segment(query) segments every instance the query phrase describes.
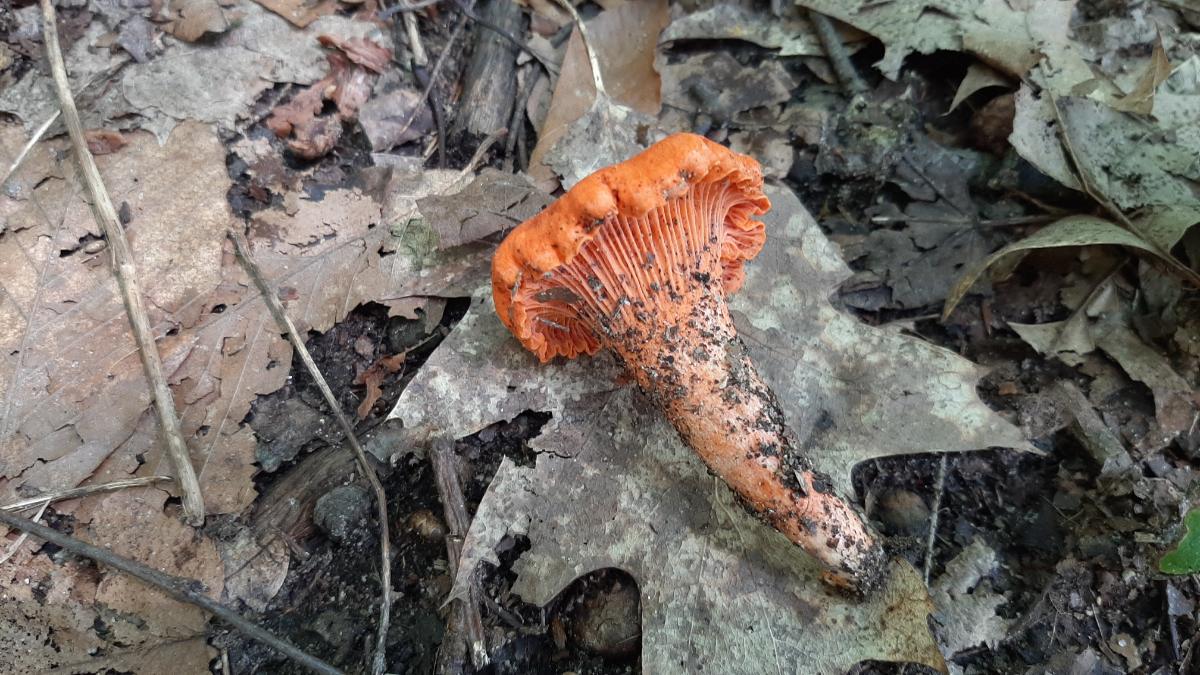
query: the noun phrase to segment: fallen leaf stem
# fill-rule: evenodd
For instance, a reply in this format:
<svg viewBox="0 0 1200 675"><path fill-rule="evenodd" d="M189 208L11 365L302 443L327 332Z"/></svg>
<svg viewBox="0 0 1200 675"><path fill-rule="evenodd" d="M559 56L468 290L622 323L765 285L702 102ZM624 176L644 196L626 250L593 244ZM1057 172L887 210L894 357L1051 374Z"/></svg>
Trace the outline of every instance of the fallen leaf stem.
<svg viewBox="0 0 1200 675"><path fill-rule="evenodd" d="M184 520L195 526L203 524L205 511L200 485L183 438L172 395L168 386L154 336L144 305L133 256L114 207L94 159L88 148L81 120L72 95L58 38L55 9L52 0L41 0L45 49L56 89L61 111L90 199L91 210L108 243L113 271L119 286L146 377L152 392L155 411L166 446L166 453L173 467L177 484L181 492Z"/></svg>
<svg viewBox="0 0 1200 675"><path fill-rule="evenodd" d="M392 598L390 530L385 490L374 468L369 461L347 417L304 343L298 330L286 312L276 292L271 287L251 255L249 245L242 233L230 229L227 233L234 245L237 258L247 275L251 277L270 313L286 336L320 391L343 433L372 489L379 523L381 593L379 619L372 663L372 673L380 675L385 671L386 640L390 624Z"/></svg>

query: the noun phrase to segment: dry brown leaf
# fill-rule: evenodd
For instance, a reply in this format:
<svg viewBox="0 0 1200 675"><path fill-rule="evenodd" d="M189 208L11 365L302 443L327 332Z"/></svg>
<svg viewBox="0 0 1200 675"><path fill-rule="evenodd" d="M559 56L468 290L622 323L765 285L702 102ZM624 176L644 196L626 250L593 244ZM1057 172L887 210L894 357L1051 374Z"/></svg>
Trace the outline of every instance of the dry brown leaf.
<svg viewBox="0 0 1200 675"><path fill-rule="evenodd" d="M169 471L126 317L103 251L94 250L96 229L68 155L40 145L0 200L7 228L0 236L0 440L0 504L17 494ZM256 438L244 421L254 398L284 385L292 351L226 246L225 231L234 222L225 197L230 187L223 146L210 126L188 123L177 127L163 147L148 133L129 134L123 152L96 158L115 201L128 204L128 230L159 349L210 513L239 513L253 500ZM327 330L355 306L370 300L385 302L398 314L421 304L412 297L453 288L457 278L486 266L486 257L467 245L456 255L437 253L436 239L416 215L415 199L448 186L458 172L431 172L389 181L387 172L369 171L358 180L372 192L333 190L316 200L297 199L291 216L286 210L260 212L254 220L251 247L301 330ZM87 668L150 673L203 670L211 657L203 638L206 618L105 570L65 568L28 545L0 569L0 630L28 651L0 655L0 672L42 671L45 664L87 663ZM278 585L271 569L245 568L246 550L223 551L227 567L209 539L184 527L163 507L167 494L158 489L141 489L58 504L56 511L74 514L77 535L176 574L201 579L217 598L226 573L231 574L229 597L262 605ZM10 125L0 128L0 156L11 157L25 137ZM51 589L54 609L30 594L33 587ZM268 558L287 557L273 543L263 542Z"/></svg>
<svg viewBox="0 0 1200 675"><path fill-rule="evenodd" d="M389 50L366 38L341 39L323 34L319 39L322 45L336 49L327 54L329 72L325 77L299 93L288 102L277 106L266 121L266 125L280 138L293 137L288 140L289 148L303 159L315 159L329 153L342 135L342 122L354 119L360 109L370 96L377 73L386 67L391 57ZM320 115L325 100L332 100L337 106L336 114Z"/></svg>
<svg viewBox="0 0 1200 675"><path fill-rule="evenodd" d="M118 131L104 129L86 130L85 136L88 149L94 155L103 155L110 154L119 150L125 146L127 142L123 135Z"/></svg>
<svg viewBox="0 0 1200 675"><path fill-rule="evenodd" d="M383 73L389 65L392 57L390 50L369 39L360 37L350 38L343 38L333 35L322 34L317 39L322 46L339 50L353 63L364 67L378 74Z"/></svg>
<svg viewBox="0 0 1200 675"><path fill-rule="evenodd" d="M1117 110L1145 115L1150 114L1153 109L1155 92L1158 88L1171 74L1172 66L1164 52L1161 35L1155 41L1150 60L1142 74L1137 80L1135 86L1128 94L1113 101L1111 106Z"/></svg>
<svg viewBox="0 0 1200 675"><path fill-rule="evenodd" d="M668 21L667 0L647 0L626 4L614 9L604 11L586 23L591 46L599 61L602 79L612 101L645 115L656 116L661 106L660 77L654 66L658 36ZM572 124L584 117L593 107L597 98L592 74L582 40L577 29L570 39L548 113L530 158L530 174L541 184L554 178L554 172L544 159L558 141L566 136Z"/></svg>
<svg viewBox="0 0 1200 675"><path fill-rule="evenodd" d="M165 672L205 672L216 651L206 644L207 616L195 606L179 602L126 576L71 561L64 565L30 548L0 567L0 633L6 640L6 649L0 651L0 669L7 673L34 673L63 668L69 672L101 672L109 669L148 675ZM211 541L197 536L174 515L161 512L166 494L150 489L104 495L106 518L76 529L74 535L168 573L201 581L210 597L219 598L223 587L223 568Z"/></svg>
<svg viewBox="0 0 1200 675"><path fill-rule="evenodd" d="M354 383L365 386L365 394L356 411L358 419L365 419L382 395L381 386L387 375L397 373L403 369L407 354L403 352L395 355L379 358L355 378Z"/></svg>
<svg viewBox="0 0 1200 675"><path fill-rule="evenodd" d="M282 17L299 28L305 28L319 17L330 14L336 11L338 7L337 0L254 0L261 6Z"/></svg>
<svg viewBox="0 0 1200 675"><path fill-rule="evenodd" d="M173 8L177 13L178 18L168 25L168 30L176 37L187 42L194 42L209 34L222 33L229 29L230 25L220 4L215 0L184 0L174 4Z"/></svg>

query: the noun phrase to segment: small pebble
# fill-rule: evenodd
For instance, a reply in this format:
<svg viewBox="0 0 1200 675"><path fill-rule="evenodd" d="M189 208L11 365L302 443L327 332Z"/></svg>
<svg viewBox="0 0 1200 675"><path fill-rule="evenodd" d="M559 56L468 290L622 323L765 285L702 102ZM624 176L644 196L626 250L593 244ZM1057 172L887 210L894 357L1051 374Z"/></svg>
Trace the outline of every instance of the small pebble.
<svg viewBox="0 0 1200 675"><path fill-rule="evenodd" d="M930 517L930 510L921 497L913 492L901 489L888 489L881 493L876 503L874 516L885 528L891 534L902 536L917 536L925 533Z"/></svg>
<svg viewBox="0 0 1200 675"><path fill-rule="evenodd" d="M370 505L370 499L365 489L352 485L345 485L334 488L320 498L314 508L313 517L314 523L324 532L336 541L344 541L354 529L365 525Z"/></svg>

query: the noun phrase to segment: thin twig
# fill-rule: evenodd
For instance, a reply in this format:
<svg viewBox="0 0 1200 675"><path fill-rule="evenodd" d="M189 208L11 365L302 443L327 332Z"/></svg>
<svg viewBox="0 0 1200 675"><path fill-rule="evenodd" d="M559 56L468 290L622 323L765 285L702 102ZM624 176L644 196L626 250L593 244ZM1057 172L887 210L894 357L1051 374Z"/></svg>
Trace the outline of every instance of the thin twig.
<svg viewBox="0 0 1200 675"><path fill-rule="evenodd" d="M6 183L11 176L16 172L32 149L41 139L48 130L59 117L62 111L55 111L55 113L36 129L33 134L10 165L4 176L0 181L0 185Z"/></svg>
<svg viewBox="0 0 1200 675"><path fill-rule="evenodd" d="M387 19L398 13L404 12L407 13L430 7L439 3L443 0L415 0L411 1L405 0L399 0L396 5L389 8L378 13L378 18L383 19Z"/></svg>
<svg viewBox="0 0 1200 675"><path fill-rule="evenodd" d="M424 67L428 65L429 60L419 33L416 16L410 12L403 15L403 21L412 55L412 59L414 67Z"/></svg>
<svg viewBox="0 0 1200 675"><path fill-rule="evenodd" d="M61 112L89 193L91 209L107 240L114 274L119 285L146 376L151 388L158 420L181 494L184 518L189 523L197 526L203 524L205 512L200 486L181 433L178 417L143 303L135 263L122 227L92 155L87 147L84 131L70 88L58 38L55 9L52 0L41 0L43 19L43 33L47 56L57 91Z"/></svg>
<svg viewBox="0 0 1200 675"><path fill-rule="evenodd" d="M946 474L947 470L948 458L946 453L941 453L936 481L935 492L928 531L923 569L923 575L926 586L928 586L930 579L939 520L940 511L944 493Z"/></svg>
<svg viewBox="0 0 1200 675"><path fill-rule="evenodd" d="M148 476L135 478L119 480L101 484L83 486L52 492L0 506L1 511L20 511L55 502L78 498L94 494L150 485L160 482L171 481L171 476Z"/></svg>
<svg viewBox="0 0 1200 675"><path fill-rule="evenodd" d="M16 554L28 538L30 536L28 532L23 532L4 555L0 556L0 565L4 564ZM49 505L49 501L41 505L37 512L33 517L32 521L36 522L40 521Z"/></svg>
<svg viewBox="0 0 1200 675"><path fill-rule="evenodd" d="M607 96L597 56L592 46L587 27L570 0L556 0L569 13L577 27L589 62L594 86L599 96Z"/></svg>
<svg viewBox="0 0 1200 675"><path fill-rule="evenodd" d="M351 424L342 411L340 405L305 345L298 330L286 312L276 293L270 286L260 269L251 256L249 245L242 233L230 229L227 233L234 245L237 257L243 268L255 283L268 309L281 330L285 331L290 342L313 379L342 430L363 472L371 486L376 504L380 531L380 568L381 586L380 614L371 671L376 675L383 673L385 668L386 642L390 621L392 597L391 570L391 550L388 513L384 488L358 440Z"/></svg>
<svg viewBox="0 0 1200 675"><path fill-rule="evenodd" d="M831 20L825 15L809 8L808 17L814 29L833 70L842 86L852 95L863 94L869 89L858 74L840 37Z"/></svg>
<svg viewBox="0 0 1200 675"><path fill-rule="evenodd" d="M882 224L889 224L904 223L912 225L977 225L983 227L1006 227L1048 223L1058 219L1058 216L1042 215L1030 215L996 219L985 219L974 222L964 219L914 218L907 217L875 216L870 219L871 223Z"/></svg>
<svg viewBox="0 0 1200 675"><path fill-rule="evenodd" d="M95 546L53 529L17 515L0 511L0 524L25 532L74 554L114 568L161 590L176 600L197 606L232 626L244 634L267 645L296 662L318 673L338 675L341 671L279 638L206 595L204 585L198 581L175 576L154 569L137 561L121 556L107 549Z"/></svg>
<svg viewBox="0 0 1200 675"><path fill-rule="evenodd" d="M429 80L420 97L399 131L394 135L399 138L409 129L417 117L421 108L429 98L444 65L467 21L467 17L462 14L448 38L443 50L429 75Z"/></svg>
<svg viewBox="0 0 1200 675"><path fill-rule="evenodd" d="M458 460L450 441L441 439L434 443L431 453L431 463L434 471L439 498L442 504L447 527L446 545L451 579L457 577L462 553L462 544L471 522L462 491L458 468ZM473 582L468 585L467 596L457 602L457 617L465 631L468 650L475 669L479 670L488 665L489 661L486 645L486 638L478 605L476 588Z"/></svg>
<svg viewBox="0 0 1200 675"><path fill-rule="evenodd" d="M454 184L456 184L472 174L484 160L488 152L494 144L507 135L509 129L501 128L488 135L479 145L466 165L455 179Z"/></svg>

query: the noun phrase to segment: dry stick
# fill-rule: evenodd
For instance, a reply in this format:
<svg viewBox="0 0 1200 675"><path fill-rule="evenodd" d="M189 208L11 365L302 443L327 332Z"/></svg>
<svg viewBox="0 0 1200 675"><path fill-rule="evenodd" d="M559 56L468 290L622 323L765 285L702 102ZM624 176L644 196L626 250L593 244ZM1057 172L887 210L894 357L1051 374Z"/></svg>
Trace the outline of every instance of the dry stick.
<svg viewBox="0 0 1200 675"><path fill-rule="evenodd" d="M923 570L925 585L929 585L940 512L944 490L948 459L946 453L941 454L936 483L936 490L928 532Z"/></svg>
<svg viewBox="0 0 1200 675"><path fill-rule="evenodd" d="M109 550L92 545L48 527L11 513L0 511L0 524L25 532L74 554L105 564L161 590L176 600L197 606L232 626L242 633L274 649L296 662L316 672L334 675L340 675L341 671L271 634L257 624L245 618L206 595L204 585L198 581L175 576L161 572L139 562L119 555Z"/></svg>
<svg viewBox="0 0 1200 675"><path fill-rule="evenodd" d="M148 486L160 482L173 480L168 476L148 476L136 478L119 480L101 484L82 486L49 493L1 506L0 511L20 511L59 501L77 498L99 493L116 491L123 489Z"/></svg>
<svg viewBox="0 0 1200 675"><path fill-rule="evenodd" d="M416 17L412 12L403 14L403 21L409 44L410 49L412 53L412 60L415 67L424 67L428 65L428 56L420 37Z"/></svg>
<svg viewBox="0 0 1200 675"><path fill-rule="evenodd" d="M471 518L467 511L458 471L458 461L450 441L441 439L434 443L431 454L431 462L435 475L438 494L443 507L447 528L446 544L451 578L457 577L461 557L463 540L470 526ZM479 670L488 665L489 661L486 645L486 638L476 597L475 584L471 582L466 597L459 600L456 614L466 632L468 650L475 669Z"/></svg>
<svg viewBox="0 0 1200 675"><path fill-rule="evenodd" d="M583 20L569 0L556 0L560 5L569 13L579 32L588 58L594 86L598 96L607 96L601 73L599 62L591 44L590 36Z"/></svg>
<svg viewBox="0 0 1200 675"><path fill-rule="evenodd" d="M822 13L809 9L808 17L813 26L818 38L834 72L842 85L853 95L864 94L867 90L867 86L859 76L839 35L831 20Z"/></svg>
<svg viewBox="0 0 1200 675"><path fill-rule="evenodd" d="M445 45L443 50L429 75L429 81L422 92L421 96L399 131L396 133L396 137L403 135L411 126L420 112L421 107L428 100L439 75L448 56L467 22L467 18L464 14L459 19Z"/></svg>
<svg viewBox="0 0 1200 675"><path fill-rule="evenodd" d="M203 524L205 511L200 486L181 433L172 395L168 387L152 330L144 307L134 260L122 227L94 160L87 147L81 120L70 89L56 29L56 14L52 0L42 0L43 32L47 56L57 91L61 112L89 193L93 216L102 229L108 242L114 275L119 285L146 376L151 388L158 420L181 493L184 518L190 524L197 526Z"/></svg>
<svg viewBox="0 0 1200 675"><path fill-rule="evenodd" d="M337 400L304 344L296 327L287 314L275 291L271 288L258 266L251 256L249 246L243 234L230 229L227 233L234 244L237 257L243 268L253 280L276 323L283 330L322 394L350 445L363 472L371 486L376 504L380 530L380 572L382 589L379 621L372 667L372 672L377 675L383 674L385 667L386 640L389 628L392 598L390 537L385 490L359 442L350 423L343 413Z"/></svg>
<svg viewBox="0 0 1200 675"><path fill-rule="evenodd" d="M29 532L23 532L18 538L9 548L7 552L0 556L0 565L2 565L14 556L29 537ZM33 518L33 522L39 522L50 504L47 502L42 504Z"/></svg>
<svg viewBox="0 0 1200 675"><path fill-rule="evenodd" d="M4 176L0 181L1 186L16 172L32 149L41 139L48 130L59 117L62 111L55 111L55 113L36 129L33 134L10 165Z"/></svg>
<svg viewBox="0 0 1200 675"><path fill-rule="evenodd" d="M1096 188L1074 149L1067 126L1058 104L1057 97L1048 90L1046 92L1050 100L1059 129L1060 140L1075 173L1084 191L1114 217L1122 226L1142 239L1150 248L1157 258L1178 275L1195 286L1200 287L1200 274L1178 260L1155 241L1145 236L1119 208Z"/></svg>

